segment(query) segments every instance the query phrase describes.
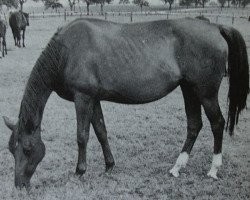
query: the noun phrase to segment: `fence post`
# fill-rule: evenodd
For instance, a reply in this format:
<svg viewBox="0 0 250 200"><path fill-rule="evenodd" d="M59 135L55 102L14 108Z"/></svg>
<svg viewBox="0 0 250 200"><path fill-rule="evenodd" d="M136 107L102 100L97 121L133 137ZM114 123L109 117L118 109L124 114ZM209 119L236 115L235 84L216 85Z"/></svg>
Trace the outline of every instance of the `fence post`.
<svg viewBox="0 0 250 200"><path fill-rule="evenodd" d="M33 13L33 18L35 18L34 15L34 10Z"/></svg>
<svg viewBox="0 0 250 200"><path fill-rule="evenodd" d="M133 13L131 11L130 16L130 21L133 22Z"/></svg>
<svg viewBox="0 0 250 200"><path fill-rule="evenodd" d="M44 11L43 13L43 19L44 17Z"/></svg>
<svg viewBox="0 0 250 200"><path fill-rule="evenodd" d="M218 23L218 18L219 16L217 14L216 19L216 23Z"/></svg>
<svg viewBox="0 0 250 200"><path fill-rule="evenodd" d="M105 11L105 20L107 20L107 13Z"/></svg>
<svg viewBox="0 0 250 200"><path fill-rule="evenodd" d="M167 19L169 19L169 14L167 14Z"/></svg>
<svg viewBox="0 0 250 200"><path fill-rule="evenodd" d="M232 24L234 24L234 15L233 13L232 20Z"/></svg>
<svg viewBox="0 0 250 200"><path fill-rule="evenodd" d="M64 21L66 21L66 8L64 11Z"/></svg>

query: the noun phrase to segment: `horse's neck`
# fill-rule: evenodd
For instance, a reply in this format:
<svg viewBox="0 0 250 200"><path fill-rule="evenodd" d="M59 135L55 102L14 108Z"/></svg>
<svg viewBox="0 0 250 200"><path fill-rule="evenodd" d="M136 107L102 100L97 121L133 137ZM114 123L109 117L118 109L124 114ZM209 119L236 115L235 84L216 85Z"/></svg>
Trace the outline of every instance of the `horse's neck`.
<svg viewBox="0 0 250 200"><path fill-rule="evenodd" d="M35 66L32 71L26 87L25 90L21 105L19 117L20 128L25 128L25 124L29 121L30 122L36 127L40 126L42 119L44 109L47 101L52 91L49 86L50 81L50 77L47 72L41 71L40 72L39 67Z"/></svg>

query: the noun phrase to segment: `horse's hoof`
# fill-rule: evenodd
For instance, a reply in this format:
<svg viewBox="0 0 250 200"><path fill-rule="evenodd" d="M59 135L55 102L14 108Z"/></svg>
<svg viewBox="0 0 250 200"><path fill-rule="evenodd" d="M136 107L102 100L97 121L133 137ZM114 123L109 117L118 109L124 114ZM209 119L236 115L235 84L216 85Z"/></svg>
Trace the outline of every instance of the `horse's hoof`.
<svg viewBox="0 0 250 200"><path fill-rule="evenodd" d="M77 166L75 174L79 176L81 176L86 173L86 167L81 166L83 167L81 167Z"/></svg>
<svg viewBox="0 0 250 200"><path fill-rule="evenodd" d="M105 172L107 174L111 174L111 172L112 172L115 165L115 163L113 162L111 163L106 163L106 167Z"/></svg>
<svg viewBox="0 0 250 200"><path fill-rule="evenodd" d="M179 173L176 169L172 168L169 172L171 175L177 178L179 175Z"/></svg>
<svg viewBox="0 0 250 200"><path fill-rule="evenodd" d="M218 178L216 174L210 171L209 171L207 175L207 176L212 178L216 180L218 180Z"/></svg>

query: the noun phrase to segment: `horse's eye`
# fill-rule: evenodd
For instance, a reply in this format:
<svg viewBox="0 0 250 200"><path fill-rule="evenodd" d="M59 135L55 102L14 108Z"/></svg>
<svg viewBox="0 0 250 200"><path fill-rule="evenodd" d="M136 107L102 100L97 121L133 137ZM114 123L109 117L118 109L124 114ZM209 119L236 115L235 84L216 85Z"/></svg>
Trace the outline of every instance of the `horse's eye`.
<svg viewBox="0 0 250 200"><path fill-rule="evenodd" d="M32 149L23 149L23 153L27 156L30 156L31 152L32 154Z"/></svg>

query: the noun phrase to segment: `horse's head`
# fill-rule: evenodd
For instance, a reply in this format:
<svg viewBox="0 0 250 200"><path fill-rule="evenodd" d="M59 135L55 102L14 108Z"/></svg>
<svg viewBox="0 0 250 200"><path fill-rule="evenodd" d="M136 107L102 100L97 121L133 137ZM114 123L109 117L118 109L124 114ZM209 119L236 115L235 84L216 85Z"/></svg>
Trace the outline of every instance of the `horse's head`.
<svg viewBox="0 0 250 200"><path fill-rule="evenodd" d="M27 26L29 26L29 14L25 12L23 12L23 14L25 17L27 22Z"/></svg>
<svg viewBox="0 0 250 200"><path fill-rule="evenodd" d="M9 151L13 154L15 161L15 186L19 188L24 187L27 189L30 187L30 180L37 166L43 158L45 154L45 146L41 139L40 133L41 131L40 127L35 127L31 121L27 121L23 127L20 122L16 123L11 122L7 117L4 117L4 121L7 127L12 130L12 134L9 141Z"/></svg>

